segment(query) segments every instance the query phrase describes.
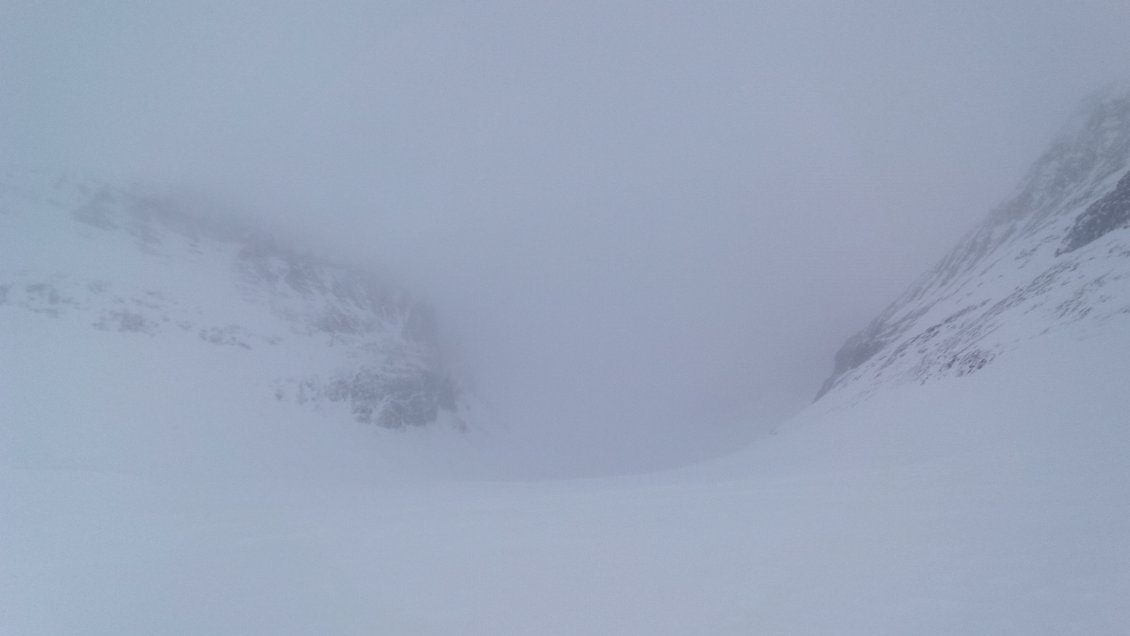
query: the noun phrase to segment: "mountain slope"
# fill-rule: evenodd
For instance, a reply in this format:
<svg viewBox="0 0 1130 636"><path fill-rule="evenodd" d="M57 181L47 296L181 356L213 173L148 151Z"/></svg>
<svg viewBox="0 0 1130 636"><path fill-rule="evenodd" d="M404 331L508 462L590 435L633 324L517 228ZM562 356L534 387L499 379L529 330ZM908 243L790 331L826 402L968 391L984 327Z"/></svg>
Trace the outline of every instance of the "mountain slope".
<svg viewBox="0 0 1130 636"><path fill-rule="evenodd" d="M202 201L73 179L44 172L13 170L0 174L0 320L11 334L14 320L31 314L58 326L58 339L115 338L117 343L150 341L153 355L167 355L170 344L184 357L183 348L229 348L253 376L243 387L248 400L269 399L295 403L388 428L423 426L442 421L459 426L460 392L436 344L433 321L426 306L363 271L321 259L275 239L257 227L210 213ZM203 374L224 373L227 361L221 367L198 369Z"/></svg>
<svg viewBox="0 0 1130 636"><path fill-rule="evenodd" d="M819 393L872 394L885 384L910 381L923 382L942 376L962 376L979 370L1033 338L1080 323L1099 323L1130 318L1130 162L1130 91L1112 89L1088 98L1071 121L1029 171L1014 196L996 209L926 276L893 303L864 330L847 341L835 357L835 368Z"/></svg>

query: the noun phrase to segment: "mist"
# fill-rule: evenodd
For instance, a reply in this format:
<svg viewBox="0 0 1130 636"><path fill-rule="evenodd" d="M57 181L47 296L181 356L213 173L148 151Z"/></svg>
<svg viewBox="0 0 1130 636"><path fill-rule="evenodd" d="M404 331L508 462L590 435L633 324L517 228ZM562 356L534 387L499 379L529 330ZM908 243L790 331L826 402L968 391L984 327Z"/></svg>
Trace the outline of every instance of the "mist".
<svg viewBox="0 0 1130 636"><path fill-rule="evenodd" d="M1072 3L1015 1L912 5L902 2L624 3L389 3L211 2L6 2L0 15L0 160L208 190L286 231L373 267L430 299L482 402L485 425L497 443L540 470L579 473L641 470L713 454L762 434L811 400L842 340L857 331L1006 195L1080 98L1107 82L1125 79L1130 5L1115 0Z"/></svg>

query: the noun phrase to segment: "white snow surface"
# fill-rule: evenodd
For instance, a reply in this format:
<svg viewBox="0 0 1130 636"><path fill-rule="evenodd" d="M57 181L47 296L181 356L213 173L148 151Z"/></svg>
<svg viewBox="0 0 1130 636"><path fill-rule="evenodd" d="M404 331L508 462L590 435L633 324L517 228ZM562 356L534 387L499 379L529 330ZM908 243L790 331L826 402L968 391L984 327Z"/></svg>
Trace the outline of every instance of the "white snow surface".
<svg viewBox="0 0 1130 636"><path fill-rule="evenodd" d="M528 481L491 479L484 438L441 431L378 431L352 423L338 426L272 401L248 400L209 368L240 374L238 349L190 347L137 334L134 350L116 334L84 328L61 334L61 323L19 311L0 340L0 630L4 634L224 635L337 634L756 634L837 635L1062 634L1117 635L1130 633L1130 410L1127 322L1087 323L1037 339L976 374L895 388L861 403L826 398L770 436L731 456L669 472L582 480ZM173 355L214 356L175 366L162 362ZM147 388L150 373L168 374Z"/></svg>

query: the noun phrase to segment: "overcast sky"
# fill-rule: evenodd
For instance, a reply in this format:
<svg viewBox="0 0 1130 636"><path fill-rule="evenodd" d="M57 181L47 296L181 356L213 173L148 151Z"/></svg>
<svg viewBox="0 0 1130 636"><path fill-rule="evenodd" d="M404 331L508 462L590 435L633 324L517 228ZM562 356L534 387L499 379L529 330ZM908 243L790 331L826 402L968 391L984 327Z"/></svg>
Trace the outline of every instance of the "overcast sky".
<svg viewBox="0 0 1130 636"><path fill-rule="evenodd" d="M765 425L808 400L828 371L836 346L863 325L1007 194L1082 96L1110 80L1125 80L1130 53L1130 4L1123 0L907 2L903 0L739 2L374 2L6 0L0 4L0 158L7 161L206 187L356 258L378 265L433 299L498 420L535 455L548 447L581 461L631 467L718 445Z"/></svg>

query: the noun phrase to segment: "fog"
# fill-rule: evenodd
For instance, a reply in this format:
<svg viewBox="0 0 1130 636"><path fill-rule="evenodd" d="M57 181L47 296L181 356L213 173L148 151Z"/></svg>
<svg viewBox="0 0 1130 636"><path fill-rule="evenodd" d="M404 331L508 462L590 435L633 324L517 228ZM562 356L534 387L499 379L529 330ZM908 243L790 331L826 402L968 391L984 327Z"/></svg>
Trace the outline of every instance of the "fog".
<svg viewBox="0 0 1130 636"><path fill-rule="evenodd" d="M205 189L321 246L384 271L430 299L483 405L484 426L498 443L520 452L531 465L629 471L707 456L763 433L811 400L842 340L859 329L1006 195L1083 95L1126 74L1130 6L1123 2L964 1L938 4L895 2L619 3L217 2L8 2L0 8L0 159L15 162Z"/></svg>

